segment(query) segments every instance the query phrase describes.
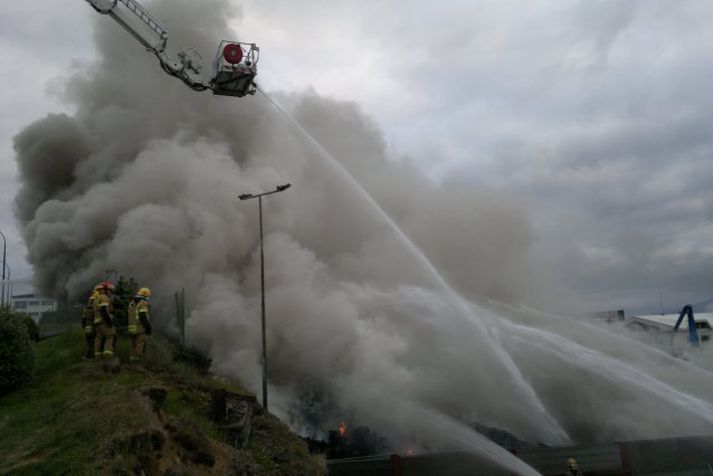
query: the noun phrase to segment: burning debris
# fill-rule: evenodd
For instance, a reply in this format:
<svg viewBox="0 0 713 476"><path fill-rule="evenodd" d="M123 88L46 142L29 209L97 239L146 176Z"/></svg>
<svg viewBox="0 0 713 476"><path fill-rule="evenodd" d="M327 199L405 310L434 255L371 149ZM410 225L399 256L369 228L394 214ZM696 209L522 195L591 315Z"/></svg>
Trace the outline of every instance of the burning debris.
<svg viewBox="0 0 713 476"><path fill-rule="evenodd" d="M120 31L100 29L97 35L99 61L71 78L67 99L77 111L75 115L50 115L26 127L14 140L22 186L16 198L17 215L39 289L75 300L107 269L118 269L142 282L155 283L156 327L173 333L172 297L177 288L188 290L186 341L210 355L213 372L237 377L255 394L261 382L259 244L253 209L235 207L238 194L257 192L266 186L291 181L296 191L289 200L271 202L266 217L266 284L270 299L267 334L273 412L298 429L306 423L300 399L306 386L335 403L334 412L352 415L366 425L329 434L334 455L373 454L418 434L433 448L465 449L506 459L501 450L462 422L485 420L529 440L550 443L707 432L713 422L713 384L708 373L626 339L572 320L523 307L475 300L484 295L509 302L546 294L529 259L533 239L525 206L491 192L449 182L443 189L392 156L378 128L355 106L306 93L286 98L307 135L332 155L321 159L258 96L236 103L210 102L155 74L155 63L125 46L133 41ZM201 48L215 48L202 32L229 37L230 1L163 0L151 5Z"/></svg>
<svg viewBox="0 0 713 476"><path fill-rule="evenodd" d="M369 428L364 426L358 426L352 430L348 430L346 422L341 422L336 430L329 430L327 441L311 438L303 438L307 443L311 453L320 454L324 454L327 459L337 459L366 456L387 454L393 451L393 447L388 440Z"/></svg>

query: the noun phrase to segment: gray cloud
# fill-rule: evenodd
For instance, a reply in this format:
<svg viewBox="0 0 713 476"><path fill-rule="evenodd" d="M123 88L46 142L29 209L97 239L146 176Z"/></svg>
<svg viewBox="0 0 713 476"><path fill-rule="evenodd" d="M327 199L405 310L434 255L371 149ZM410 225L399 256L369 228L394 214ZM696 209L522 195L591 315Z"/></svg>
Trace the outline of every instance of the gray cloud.
<svg viewBox="0 0 713 476"><path fill-rule="evenodd" d="M228 15L285 26L254 37L263 47L290 38L290 56L302 38L319 38L325 23L311 11L342 19L335 31L349 29L340 68L374 75L354 78L342 71L346 87L364 83L360 105L307 92L275 94L417 244L468 302L446 290L355 187L326 159L301 141L260 96L235 101L194 93L164 75L152 57L106 18L96 18L99 59L73 75L61 92L76 113L49 116L25 128L15 142L23 185L15 203L39 286L77 299L108 269L116 268L155 288L157 319L170 332L171 294L182 286L189 290L189 339L212 354L217 372L239 377L253 390L259 388L259 292L255 203L237 202L237 193L262 191L289 180L295 187L265 202L270 357L275 410L297 428L310 427L301 404L313 397L327 425L347 417L369 424L401 443L423 425L435 428L425 446L448 448L455 420L489 423L535 441L560 442L569 440L682 435L704 431L713 418L708 372L587 324L520 307L489 302L484 296L546 308L579 308L596 305L645 305L652 290L682 277L677 293L694 289L709 273L707 252L694 232L706 227L708 195L675 184L705 179L706 138L694 92L667 86L676 68L690 66L688 57L676 56L658 72L663 82L641 86L637 67L655 61L652 54L637 61L631 42L664 41L648 29L653 20L672 27L699 5L691 1L667 20L655 20L660 1L610 11L608 2L512 10L519 1L472 9L473 18L462 14L454 28L436 28L438 15L449 19L456 7L389 28L346 1L298 7L284 3L247 4L241 13L216 0L208 2L157 2L150 7L169 25L173 45L194 45L209 59L219 39L234 36L222 21ZM322 88L308 61L329 65L327 42L319 42L323 56L301 55L299 78ZM432 52L447 54L444 61L411 47L429 24ZM488 453L490 446L459 426L467 437L456 445ZM260 78L274 90L274 63L267 57ZM683 83L702 94L702 75ZM384 49L349 51L355 45L385 44ZM388 96L384 116L368 116ZM567 405L572 385L583 405ZM659 114L670 103L679 104L674 115ZM393 119L403 103L410 114ZM437 172L424 177L424 163ZM580 64L580 44L589 56ZM597 21L579 28L589 15ZM608 389L605 398L590 389ZM253 39L249 27L240 36Z"/></svg>

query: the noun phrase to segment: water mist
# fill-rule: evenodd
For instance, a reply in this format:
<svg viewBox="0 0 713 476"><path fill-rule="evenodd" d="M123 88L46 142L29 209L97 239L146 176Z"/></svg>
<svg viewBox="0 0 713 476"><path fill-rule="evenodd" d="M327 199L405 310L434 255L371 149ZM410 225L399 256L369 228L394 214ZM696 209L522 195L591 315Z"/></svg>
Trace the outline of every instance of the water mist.
<svg viewBox="0 0 713 476"><path fill-rule="evenodd" d="M187 340L211 355L215 372L237 378L250 390L260 393L260 290L256 209L238 205L237 194L266 191L279 183L292 182L290 194L264 203L268 339L271 409L294 428L311 430L303 404L306 395L314 395L322 411L321 427L334 428L346 415L397 442L419 438L435 449L468 449L483 454L524 475L531 471L467 427L475 422L504 429L532 442L558 443L710 433L713 418L713 380L707 371L636 342L576 320L502 302L538 293L537 272L527 258L531 242L526 207L506 197L452 185L447 193L406 163L391 158L379 130L356 106L311 94L269 94L287 105L279 116L262 96L233 100L194 93L166 76L121 28L101 23L96 33L99 60L77 72L67 84L66 97L77 108L74 115L50 115L27 126L14 140L22 184L16 200L17 213L39 288L71 300L81 299L104 270L115 268L153 289L156 325L172 333L172 293L187 288ZM233 37L223 20L236 14L225 0L194 1L156 1L150 6L180 40L211 52L217 37ZM474 298L487 294L497 296L496 302Z"/></svg>

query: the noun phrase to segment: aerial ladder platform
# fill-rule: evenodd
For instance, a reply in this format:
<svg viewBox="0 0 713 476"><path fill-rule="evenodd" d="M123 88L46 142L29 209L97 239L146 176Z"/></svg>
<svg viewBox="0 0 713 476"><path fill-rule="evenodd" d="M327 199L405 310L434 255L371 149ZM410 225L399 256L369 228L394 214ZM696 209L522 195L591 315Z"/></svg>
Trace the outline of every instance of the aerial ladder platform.
<svg viewBox="0 0 713 476"><path fill-rule="evenodd" d="M256 90L254 79L257 74L257 65L259 58L259 48L253 43L222 40L212 66L210 77L205 76L202 57L192 48L181 49L174 58L167 53L168 30L157 20L136 0L85 0L99 13L110 16L133 36L150 52L156 56L165 72L179 79L192 89L198 91L210 90L216 95L241 97L254 94Z"/></svg>

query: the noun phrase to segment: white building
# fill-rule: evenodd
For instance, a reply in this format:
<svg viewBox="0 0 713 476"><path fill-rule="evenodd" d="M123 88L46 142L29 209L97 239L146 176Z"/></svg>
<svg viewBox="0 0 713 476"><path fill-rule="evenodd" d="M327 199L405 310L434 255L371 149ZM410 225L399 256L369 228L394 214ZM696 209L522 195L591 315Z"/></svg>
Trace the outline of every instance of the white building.
<svg viewBox="0 0 713 476"><path fill-rule="evenodd" d="M54 311L58 308L55 299L45 297L41 297L33 293L12 296L11 303L12 310L17 313L27 314L37 322L38 322L43 313Z"/></svg>
<svg viewBox="0 0 713 476"><path fill-rule="evenodd" d="M665 314L661 315L650 315L634 316L627 319L627 326L635 328L637 327L649 330L664 332L672 332L679 317L679 314ZM713 326L713 313L694 313L694 318L699 339L703 342L709 340L711 336L711 329ZM687 336L688 334L688 318L684 316L677 332Z"/></svg>

